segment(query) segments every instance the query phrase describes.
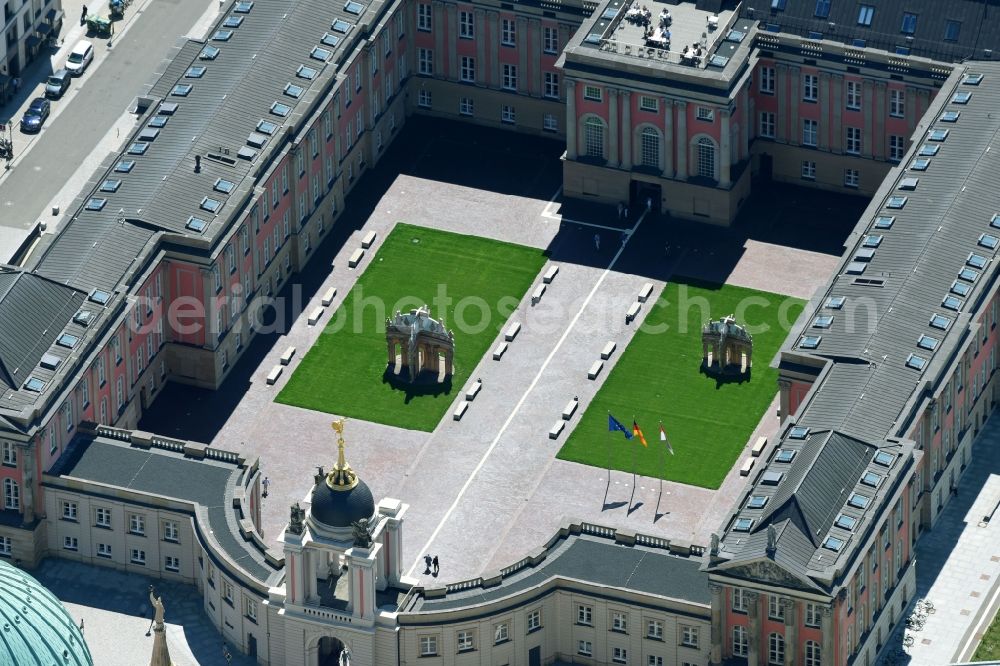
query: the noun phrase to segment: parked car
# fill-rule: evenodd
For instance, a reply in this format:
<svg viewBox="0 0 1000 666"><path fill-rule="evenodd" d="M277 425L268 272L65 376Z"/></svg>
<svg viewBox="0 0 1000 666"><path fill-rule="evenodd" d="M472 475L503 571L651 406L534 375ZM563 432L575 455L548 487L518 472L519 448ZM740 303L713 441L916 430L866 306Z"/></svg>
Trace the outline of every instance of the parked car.
<svg viewBox="0 0 1000 666"><path fill-rule="evenodd" d="M45 96L54 99L60 98L66 91L70 85L72 74L64 68L57 71L48 77L45 87Z"/></svg>
<svg viewBox="0 0 1000 666"><path fill-rule="evenodd" d="M75 76L81 75L86 69L92 61L94 56L94 47L92 43L86 40L82 40L74 46L68 57L65 68Z"/></svg>
<svg viewBox="0 0 1000 666"><path fill-rule="evenodd" d="M32 100L28 108L24 113L20 123L22 131L29 132L35 132L39 131L50 112L50 104L49 100L40 97Z"/></svg>

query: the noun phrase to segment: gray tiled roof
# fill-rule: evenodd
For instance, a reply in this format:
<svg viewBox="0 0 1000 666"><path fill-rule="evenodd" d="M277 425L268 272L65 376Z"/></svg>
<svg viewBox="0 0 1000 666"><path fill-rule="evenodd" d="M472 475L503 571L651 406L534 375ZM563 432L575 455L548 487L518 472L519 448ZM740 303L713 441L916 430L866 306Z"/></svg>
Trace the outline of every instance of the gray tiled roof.
<svg viewBox="0 0 1000 666"><path fill-rule="evenodd" d="M244 540L239 532L228 489L237 483L241 471L236 465L210 460L198 460L165 450L137 448L122 442L87 434L76 436L48 475L55 477L70 477L141 493L186 501L195 505L196 512L204 511L208 517L208 527L225 553L256 580L263 583L280 570L267 564L261 552L251 543ZM95 487L92 492L101 492Z"/></svg>

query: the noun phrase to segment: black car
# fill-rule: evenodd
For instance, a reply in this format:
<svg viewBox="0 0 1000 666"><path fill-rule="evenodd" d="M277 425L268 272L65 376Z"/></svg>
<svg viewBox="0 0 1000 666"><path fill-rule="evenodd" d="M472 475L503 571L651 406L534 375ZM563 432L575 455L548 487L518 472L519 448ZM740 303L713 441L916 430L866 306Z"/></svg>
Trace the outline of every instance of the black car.
<svg viewBox="0 0 1000 666"><path fill-rule="evenodd" d="M72 77L70 72L65 69L60 69L47 78L45 88L45 96L54 99L60 98L66 91L69 88Z"/></svg>
<svg viewBox="0 0 1000 666"><path fill-rule="evenodd" d="M50 102L44 98L35 98L31 102L28 108L25 112L20 122L21 129L25 132L35 132L39 131L50 112Z"/></svg>

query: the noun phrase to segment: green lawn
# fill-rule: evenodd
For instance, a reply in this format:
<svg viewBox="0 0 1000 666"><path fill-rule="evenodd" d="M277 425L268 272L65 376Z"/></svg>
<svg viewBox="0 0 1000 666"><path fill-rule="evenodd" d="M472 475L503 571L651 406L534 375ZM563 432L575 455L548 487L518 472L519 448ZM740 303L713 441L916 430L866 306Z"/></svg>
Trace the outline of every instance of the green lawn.
<svg viewBox="0 0 1000 666"><path fill-rule="evenodd" d="M410 429L432 431L452 401L454 393L462 389L467 379L546 261L541 250L475 237L439 231L401 223L397 225L376 254L367 259L369 265L336 313L326 313L327 325L316 344L311 348L275 400L282 403ZM454 376L450 385L409 389L395 387L383 378L387 365L384 320L398 309L404 312L424 304L430 305L432 317L444 320L455 336ZM451 300L440 309L438 295L442 292ZM490 310L486 316L477 303Z"/></svg>
<svg viewBox="0 0 1000 666"><path fill-rule="evenodd" d="M973 662L986 661L993 661L1000 660L1000 615L996 615L985 633L972 659Z"/></svg>
<svg viewBox="0 0 1000 666"><path fill-rule="evenodd" d="M708 488L718 488L751 435L777 391L777 371L768 367L804 304L799 300L738 287L670 283L626 349L617 351L622 355L557 457L604 468L616 469L640 474ZM753 367L749 381L721 383L701 372L702 353L700 327L709 316L716 318L735 313L739 323L748 323L753 337ZM631 430L633 418L640 424L649 446L643 448L637 438L627 442L621 432L608 432L608 411ZM666 455L659 439L658 426L660 419L676 455Z"/></svg>

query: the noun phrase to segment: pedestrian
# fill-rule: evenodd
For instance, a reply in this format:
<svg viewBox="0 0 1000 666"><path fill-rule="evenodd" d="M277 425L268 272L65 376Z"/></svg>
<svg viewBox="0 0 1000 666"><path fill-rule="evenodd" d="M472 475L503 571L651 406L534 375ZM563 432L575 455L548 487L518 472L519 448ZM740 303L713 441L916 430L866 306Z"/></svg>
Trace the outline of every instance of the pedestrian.
<svg viewBox="0 0 1000 666"><path fill-rule="evenodd" d="M270 484L269 478L266 475L262 482L263 492L263 497L268 497L269 486Z"/></svg>
<svg viewBox="0 0 1000 666"><path fill-rule="evenodd" d="M624 221L627 221L629 217L629 207L625 204L623 214L624 212Z"/></svg>
<svg viewBox="0 0 1000 666"><path fill-rule="evenodd" d="M84 620L85 619L81 618L80 623L79 630L80 628L81 636L84 632Z"/></svg>
<svg viewBox="0 0 1000 666"><path fill-rule="evenodd" d="M439 561L437 556L435 555L433 558L432 562L433 566L433 575L438 575L439 571Z"/></svg>
<svg viewBox="0 0 1000 666"><path fill-rule="evenodd" d="M88 13L88 9L86 5L82 5L82 12L80 20L80 24L81 26L85 24L87 20Z"/></svg>
<svg viewBox="0 0 1000 666"><path fill-rule="evenodd" d="M15 77L12 82L13 89L16 94L19 90L21 86L21 80L19 77Z"/></svg>
<svg viewBox="0 0 1000 666"><path fill-rule="evenodd" d="M424 574L430 574L432 565L432 557L428 554L424 556L425 566L425 570Z"/></svg>
<svg viewBox="0 0 1000 666"><path fill-rule="evenodd" d="M618 213L619 220L620 222L623 218L624 214L624 203L619 201L618 206Z"/></svg>
<svg viewBox="0 0 1000 666"><path fill-rule="evenodd" d="M646 209L647 211L651 211L652 205L652 199L651 197L647 197L646 202Z"/></svg>
<svg viewBox="0 0 1000 666"><path fill-rule="evenodd" d="M595 233L594 238L595 251L599 251L600 249L600 237L599 233Z"/></svg>

